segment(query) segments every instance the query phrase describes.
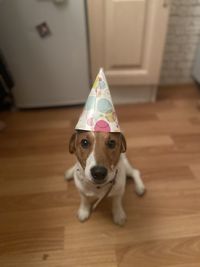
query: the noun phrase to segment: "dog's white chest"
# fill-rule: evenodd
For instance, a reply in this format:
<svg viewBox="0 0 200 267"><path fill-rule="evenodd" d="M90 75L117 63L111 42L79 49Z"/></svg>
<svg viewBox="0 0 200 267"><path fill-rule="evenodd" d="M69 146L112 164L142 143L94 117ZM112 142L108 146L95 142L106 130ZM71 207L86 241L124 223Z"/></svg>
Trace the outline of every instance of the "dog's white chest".
<svg viewBox="0 0 200 267"><path fill-rule="evenodd" d="M107 190L108 190L111 185L110 184L104 185L106 186L101 186L93 184L87 181L83 175L78 171L76 171L74 177L75 183L80 192L84 194L85 196L90 197L99 197L104 194L105 194Z"/></svg>

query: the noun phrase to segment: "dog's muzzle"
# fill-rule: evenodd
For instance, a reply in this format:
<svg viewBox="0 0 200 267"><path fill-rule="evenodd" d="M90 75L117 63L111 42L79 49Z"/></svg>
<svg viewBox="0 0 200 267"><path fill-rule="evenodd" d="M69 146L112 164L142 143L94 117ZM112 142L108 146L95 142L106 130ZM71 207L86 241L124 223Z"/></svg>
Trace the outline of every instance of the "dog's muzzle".
<svg viewBox="0 0 200 267"><path fill-rule="evenodd" d="M108 172L106 168L102 166L96 166L92 167L90 171L94 182L98 184L100 184L104 183Z"/></svg>

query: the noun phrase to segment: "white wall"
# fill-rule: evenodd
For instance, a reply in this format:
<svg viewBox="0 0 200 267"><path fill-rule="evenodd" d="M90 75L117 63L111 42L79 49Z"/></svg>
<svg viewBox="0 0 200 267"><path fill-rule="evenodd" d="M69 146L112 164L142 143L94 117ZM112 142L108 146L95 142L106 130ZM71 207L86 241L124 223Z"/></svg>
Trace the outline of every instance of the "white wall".
<svg viewBox="0 0 200 267"><path fill-rule="evenodd" d="M169 21L169 25L166 43L160 80L161 84L178 84L189 83L193 81L191 75L197 44L200 38L200 0L171 0L171 11Z"/></svg>

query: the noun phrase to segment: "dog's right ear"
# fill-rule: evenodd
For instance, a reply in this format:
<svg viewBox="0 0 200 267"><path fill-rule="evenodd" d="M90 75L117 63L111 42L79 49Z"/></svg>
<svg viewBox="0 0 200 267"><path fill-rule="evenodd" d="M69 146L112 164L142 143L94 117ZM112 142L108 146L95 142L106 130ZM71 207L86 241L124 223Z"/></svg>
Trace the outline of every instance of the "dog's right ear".
<svg viewBox="0 0 200 267"><path fill-rule="evenodd" d="M73 133L73 134L70 139L69 144L69 151L71 154L75 153L76 149L75 144L76 137L76 133Z"/></svg>

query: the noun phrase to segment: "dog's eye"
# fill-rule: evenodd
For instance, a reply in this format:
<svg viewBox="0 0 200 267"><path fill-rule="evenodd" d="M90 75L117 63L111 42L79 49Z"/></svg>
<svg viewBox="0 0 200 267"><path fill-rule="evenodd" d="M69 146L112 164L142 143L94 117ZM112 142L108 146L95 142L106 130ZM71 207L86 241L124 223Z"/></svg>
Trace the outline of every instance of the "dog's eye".
<svg viewBox="0 0 200 267"><path fill-rule="evenodd" d="M107 143L108 148L113 149L116 147L116 141L114 140L109 140Z"/></svg>
<svg viewBox="0 0 200 267"><path fill-rule="evenodd" d="M85 149L87 149L88 148L90 144L88 140L86 139L82 139L81 142L81 146Z"/></svg>

